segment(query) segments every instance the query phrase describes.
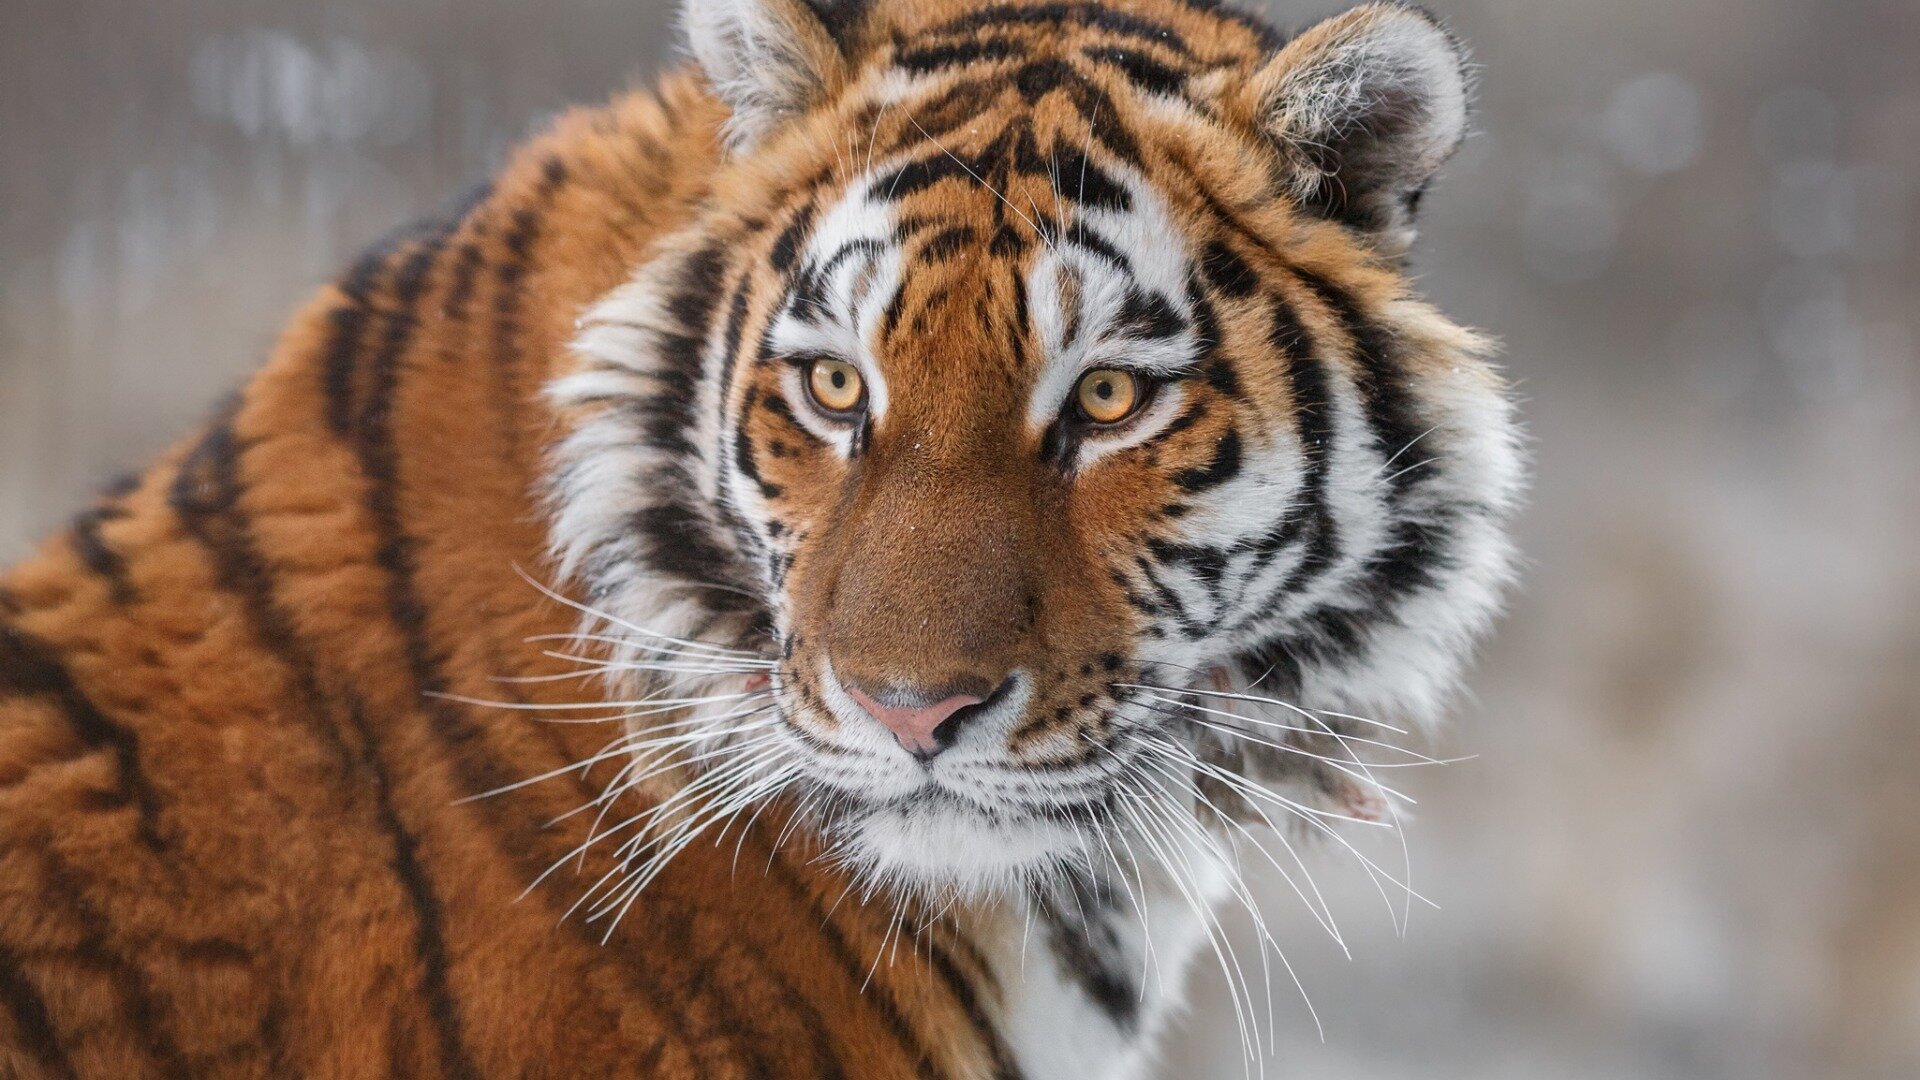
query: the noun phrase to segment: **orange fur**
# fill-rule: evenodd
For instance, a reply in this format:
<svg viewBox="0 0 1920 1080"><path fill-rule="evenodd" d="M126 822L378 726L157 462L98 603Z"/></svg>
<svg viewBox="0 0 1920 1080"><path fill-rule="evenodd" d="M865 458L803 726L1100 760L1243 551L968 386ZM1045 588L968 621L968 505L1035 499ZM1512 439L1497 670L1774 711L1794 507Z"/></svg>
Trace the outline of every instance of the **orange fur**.
<svg viewBox="0 0 1920 1080"><path fill-rule="evenodd" d="M934 940L866 981L885 926L881 913L835 899L845 885L792 849L770 860L765 822L740 847L693 845L603 947L600 927L559 919L572 893L545 887L515 902L534 876L584 838L588 815L542 827L598 792L579 779L461 804L460 799L591 755L606 733L423 697L429 690L499 698L496 676L543 673L521 638L571 628L570 613L518 579L515 566L538 566L543 540L531 491L551 425L536 395L564 350L575 312L616 283L704 192L722 112L690 78L672 77L659 90L571 116L515 158L491 193L445 234L404 237L379 256L362 301L331 288L293 322L270 363L208 431L152 470L98 530L115 570L101 575L62 537L4 577L0 653L0 1001L0 1076L861 1076L968 1075L989 1052L968 955ZM329 426L327 382L347 386L347 426ZM514 692L565 700L565 687L532 682ZM337 363L343 312L364 312Z"/></svg>

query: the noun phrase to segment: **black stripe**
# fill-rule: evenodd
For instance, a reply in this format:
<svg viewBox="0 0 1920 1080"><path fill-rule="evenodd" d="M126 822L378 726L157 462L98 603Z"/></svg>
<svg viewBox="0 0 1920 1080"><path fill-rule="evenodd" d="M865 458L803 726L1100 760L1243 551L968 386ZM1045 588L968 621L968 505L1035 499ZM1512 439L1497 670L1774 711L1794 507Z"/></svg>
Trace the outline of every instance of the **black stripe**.
<svg viewBox="0 0 1920 1080"><path fill-rule="evenodd" d="M1132 196L1126 187L1083 153L1081 147L1063 144L1055 149L1051 177L1058 177L1061 196L1067 195L1067 184L1073 185L1072 198L1078 205L1122 212L1132 209Z"/></svg>
<svg viewBox="0 0 1920 1080"><path fill-rule="evenodd" d="M1061 235L1061 239L1068 244L1081 248L1109 263L1123 274L1133 277L1133 269L1130 259L1102 236L1088 227L1081 220L1075 220Z"/></svg>
<svg viewBox="0 0 1920 1080"><path fill-rule="evenodd" d="M1137 38L1186 55L1188 48L1180 35L1170 26L1094 3L1052 3L1029 6L998 5L982 9L933 28L929 33L933 35L957 34L993 26L1060 26L1069 24L1096 28L1118 36Z"/></svg>
<svg viewBox="0 0 1920 1080"><path fill-rule="evenodd" d="M369 483L366 505L378 538L376 561L388 575L388 614L404 637L406 659L421 693L443 691L437 680L420 676L432 670L423 635L425 611L411 590L412 542L399 530L398 452L393 435L393 404L398 392L401 362L418 322L414 310L442 245L429 242L411 255L398 287L400 302L388 319L380 348L373 359L370 386L356 426L356 449ZM416 947L421 963L423 988L439 1042L442 1066L450 1076L475 1078L479 1073L465 1045L462 1021L451 992L441 904L418 856L418 842L401 822L391 800L391 782L382 763L369 757L385 824L394 839L395 870L415 909L417 930ZM367 719L355 701L349 705L351 721L357 730L371 734ZM504 297L509 280L503 272L501 279Z"/></svg>
<svg viewBox="0 0 1920 1080"><path fill-rule="evenodd" d="M788 273L797 261L801 249L801 245L813 223L814 206L810 203L797 210L776 239L769 256L770 264L775 271L782 274Z"/></svg>
<svg viewBox="0 0 1920 1080"><path fill-rule="evenodd" d="M1201 269L1208 283L1217 291L1229 298L1242 298L1252 295L1259 285L1259 278L1250 265L1223 239L1214 239L1204 249L1200 262Z"/></svg>
<svg viewBox="0 0 1920 1080"><path fill-rule="evenodd" d="M1404 467L1390 479L1385 507L1391 519L1385 545L1368 560L1356 585L1365 601L1358 606L1323 606L1304 615L1296 628L1253 651L1250 657L1276 667L1279 677L1297 687L1303 664L1336 662L1354 656L1366 646L1374 627L1391 620L1400 601L1437 583L1439 572L1453 564L1450 550L1461 508L1443 505L1410 510L1409 498L1424 482L1424 473ZM1295 268L1294 272L1334 314L1352 345L1361 373L1361 392L1375 451L1385 460L1402 451L1424 432L1405 373L1396 366L1391 333L1368 318L1350 294L1326 278Z"/></svg>
<svg viewBox="0 0 1920 1080"><path fill-rule="evenodd" d="M917 252L918 258L927 263L936 264L957 255L967 247L978 242L978 235L971 226L961 225L943 229L920 246Z"/></svg>
<svg viewBox="0 0 1920 1080"><path fill-rule="evenodd" d="M1292 514L1254 544L1254 567L1256 571L1305 538L1309 548L1276 591L1279 597L1299 591L1316 575L1330 569L1340 556L1339 530L1326 499L1327 478L1335 443L1334 408L1326 367L1311 336L1284 298L1272 299L1270 344L1285 360L1299 440L1307 465Z"/></svg>
<svg viewBox="0 0 1920 1080"><path fill-rule="evenodd" d="M933 1062L931 1053L919 1040L890 987L882 980L868 981L865 976L866 966L854 951L830 909L822 910L816 895L782 858L775 856L768 863L769 876L778 881L811 917L809 925L817 925L822 939L846 978L853 985L866 985L871 996L868 1000L874 1007L904 1056L915 1063L915 1074L927 1080L937 1080L944 1075ZM796 725L795 733L810 741L812 737Z"/></svg>
<svg viewBox="0 0 1920 1080"><path fill-rule="evenodd" d="M50 643L9 623L0 627L0 696L42 697L54 700L76 736L88 750L108 749L115 759L121 791L119 796L137 808L136 833L143 847L158 854L169 846L157 830L162 800L141 767L139 734L108 716L80 689Z"/></svg>
<svg viewBox="0 0 1920 1080"><path fill-rule="evenodd" d="M1217 438L1213 455L1206 465L1182 470L1171 477L1173 483L1189 493L1201 492L1228 482L1241 472L1243 458L1241 440L1236 429L1230 429Z"/></svg>
<svg viewBox="0 0 1920 1080"><path fill-rule="evenodd" d="M1133 1035L1139 1027L1140 994L1126 971L1131 967L1110 920L1118 909L1111 889L1101 890L1076 873L1060 884L1073 908L1045 892L1037 891L1033 900L1049 930L1049 944L1062 972L1079 985L1084 995L1124 1034Z"/></svg>
<svg viewBox="0 0 1920 1080"><path fill-rule="evenodd" d="M988 1050L996 1080L1020 1080L1024 1075L1010 1049L1001 1038L996 1027L987 1015L970 982L938 942L928 941L929 957L949 992L960 1005L976 1034Z"/></svg>
<svg viewBox="0 0 1920 1080"><path fill-rule="evenodd" d="M972 181L977 170L956 156L944 152L936 151L931 155L905 164L877 178L871 189L876 192L885 191L889 200L917 193L946 180Z"/></svg>
<svg viewBox="0 0 1920 1080"><path fill-rule="evenodd" d="M1109 94L1094 82L1077 76L1065 85L1074 106L1086 123L1093 140L1127 164L1139 169L1145 169L1143 156L1139 146L1120 119L1118 108Z"/></svg>
<svg viewBox="0 0 1920 1080"><path fill-rule="evenodd" d="M862 24L871 6L872 0L803 0L843 54L855 44L854 33Z"/></svg>
<svg viewBox="0 0 1920 1080"><path fill-rule="evenodd" d="M353 445L370 484L365 500L376 538L375 561L386 574L388 615L401 637L404 662L430 727L459 772L462 784L470 792L492 790L513 781L499 764L484 755L485 735L457 704L443 697L448 685L430 640L427 609L416 588L415 540L405 532L400 505L400 450L394 435L393 405L398 395L408 340L417 320L403 310L391 319L384 348L374 360L366 402ZM447 959L432 885L416 862L415 894L421 910L423 969L428 977L429 1003L441 1040L442 1056L449 1074L470 1078L476 1074L462 1042L458 1013L447 983ZM711 1000L722 1015L722 1025L756 1075L769 1073L762 1038L722 995ZM555 170L549 169L548 180L557 183Z"/></svg>
<svg viewBox="0 0 1920 1080"><path fill-rule="evenodd" d="M416 222L388 233L366 249L335 286L346 300L327 313L329 333L320 351L319 363L327 424L335 434L345 435L349 431L355 409L356 377L362 356L361 337L376 317L391 258L420 239L444 233L448 226L435 221Z"/></svg>
<svg viewBox="0 0 1920 1080"><path fill-rule="evenodd" d="M1138 51L1116 47L1107 46L1084 48L1083 55L1095 62L1118 69L1139 89L1146 93L1168 96L1179 96L1185 88L1186 75Z"/></svg>
<svg viewBox="0 0 1920 1080"><path fill-rule="evenodd" d="M290 618L274 598L274 579L255 545L241 502L243 494L237 472L237 445L225 420L215 426L194 456L202 465L177 486L176 506L188 528L210 551L220 586L241 599L254 635L287 667L294 681L294 696L308 724L317 730L351 778L344 786L373 793L375 824L391 838L396 878L425 886L417 855L417 845L398 814L376 732L363 703L351 687L330 679L324 686L313 655L301 643ZM627 979L629 992L649 1001L675 1041L685 1048L695 1046L678 1014L653 993L648 979L636 976ZM350 751L341 733L321 713L343 716L360 751ZM420 944L427 929L416 923L416 952L431 953L433 946ZM482 790L499 785L500 776L468 785ZM409 901L435 903L430 892L409 894ZM394 1075L407 1075L415 1066L407 1065ZM283 1046L274 1050L283 1060L286 1052ZM406 1042L396 1034L396 1050ZM598 948L597 933L590 938Z"/></svg>
<svg viewBox="0 0 1920 1080"><path fill-rule="evenodd" d="M65 1080L79 1080L79 1074L61 1047L59 1036L45 1003L20 965L19 960L4 949L0 949L0 997L13 1021L20 1042L14 1045L39 1065L48 1075Z"/></svg>
<svg viewBox="0 0 1920 1080"><path fill-rule="evenodd" d="M894 60L896 66L916 74L924 74L986 61L1000 61L1025 57L1028 51L1016 43L1000 39L989 39L977 41L964 41L912 49L898 54Z"/></svg>
<svg viewBox="0 0 1920 1080"><path fill-rule="evenodd" d="M1308 463L1300 494L1305 504L1293 516L1312 532L1307 552L1285 586L1288 591L1296 591L1304 585L1309 574L1330 568L1340 557L1339 529L1327 501L1327 483L1336 435L1333 402L1327 370L1308 331L1284 299L1275 298L1271 341L1285 358L1299 435Z"/></svg>
<svg viewBox="0 0 1920 1080"><path fill-rule="evenodd" d="M378 350L370 361L367 392L353 427L361 468L368 478L367 509L379 538L376 561L388 574L388 613L403 634L408 663L416 672L428 662L418 633L424 613L403 575L411 572L411 542L400 534L397 483L397 451L392 432L392 409L399 385L401 364L418 323L418 303L448 237L444 233L427 239L411 253L395 281L396 304L388 315ZM393 839L395 872L414 907L423 992L438 1041L442 1068L448 1076L470 1080L479 1072L466 1046L462 1022L451 991L441 903L421 863L416 838L404 826L393 803L391 779L376 754L368 754L366 763L371 771L384 825ZM349 722L360 732L371 736L371 726L357 700L348 703ZM436 690L440 687L421 685L421 690Z"/></svg>
<svg viewBox="0 0 1920 1080"><path fill-rule="evenodd" d="M110 922L88 899L88 890L49 849L41 852L47 880L49 905L73 917L79 925L80 937L66 955L84 967L104 973L120 999L121 1011L136 1044L151 1055L160 1075L173 1080L186 1080L195 1075L179 1045L161 1024L156 996L143 973L129 959L109 946Z"/></svg>
<svg viewBox="0 0 1920 1080"><path fill-rule="evenodd" d="M240 598L253 633L289 670L305 724L319 735L345 770L357 777L351 784L371 791L377 824L390 840L393 870L416 913L415 951L422 961L422 982L440 1038L443 1064L451 1076L474 1076L478 1073L461 1041L457 1018L449 1029L445 1019L449 1009L439 903L419 864L416 840L401 820L393 800L393 785L359 695L343 687L337 694L322 686L313 656L301 645L291 619L273 598L275 584L270 570L257 550L241 505L242 489L238 473L239 446L233 432L231 405L189 456L176 481L172 503L186 528L209 550L219 586ZM361 751L351 752L339 729L325 719L325 713L342 713Z"/></svg>
<svg viewBox="0 0 1920 1080"><path fill-rule="evenodd" d="M1367 316L1348 292L1323 277L1295 269L1298 274L1335 313L1351 341L1363 374L1363 401L1373 436L1374 448L1383 461L1395 458L1395 468L1388 474L1389 510L1402 513L1392 528L1385 556L1375 559L1370 576L1376 592L1375 608L1382 613L1404 596L1434 585L1438 571L1447 564L1447 549L1452 538L1452 520L1414 520L1403 512L1408 496L1435 472L1411 467L1413 463L1396 460L1428 430L1405 372L1395 359L1396 345L1389 330ZM1421 452L1430 456L1439 452L1439 447L1423 447ZM1443 518L1447 516L1434 510L1429 514Z"/></svg>
<svg viewBox="0 0 1920 1080"><path fill-rule="evenodd" d="M541 235L544 211L567 180L567 168L558 158L548 157L542 166L542 176L529 204L515 210L501 239L507 255L496 265L491 357L495 380L495 411L509 436L504 441L509 450L517 448L521 431L522 396L517 385L521 358L519 312L525 278L531 263L533 247ZM401 301L409 308L415 306L412 297Z"/></svg>
<svg viewBox="0 0 1920 1080"><path fill-rule="evenodd" d="M1417 412L1416 401L1403 370L1394 362L1395 346L1390 330L1367 316L1348 292L1325 277L1296 267L1293 271L1335 315L1346 335L1351 339L1355 357L1364 375L1362 388L1367 414L1375 436L1375 446L1384 459L1400 452L1425 430ZM1415 473L1406 473L1392 486L1400 491L1419 481Z"/></svg>
<svg viewBox="0 0 1920 1080"><path fill-rule="evenodd" d="M1187 329L1187 323L1168 299L1159 292L1137 287L1129 287L1115 329L1135 339L1162 340L1180 335Z"/></svg>
<svg viewBox="0 0 1920 1080"><path fill-rule="evenodd" d="M75 515L70 527L71 545L76 556L84 566L107 582L110 598L117 604L128 604L137 597L129 578L127 564L123 556L104 541L101 531L105 523L126 517L126 508L112 502L106 502Z"/></svg>

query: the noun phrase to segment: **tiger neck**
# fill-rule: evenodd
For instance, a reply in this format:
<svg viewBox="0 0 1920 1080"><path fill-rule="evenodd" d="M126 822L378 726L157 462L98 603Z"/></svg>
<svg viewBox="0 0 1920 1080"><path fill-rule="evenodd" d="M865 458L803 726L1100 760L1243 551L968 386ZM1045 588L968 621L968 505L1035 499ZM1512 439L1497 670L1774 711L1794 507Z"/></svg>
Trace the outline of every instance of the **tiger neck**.
<svg viewBox="0 0 1920 1080"><path fill-rule="evenodd" d="M1167 872L1150 870L1134 881L1066 885L1008 902L971 909L959 916L998 983L1002 1006L1000 1034L1028 1080L1050 1080L1090 1076L1126 1080L1147 1075L1169 1020L1184 1007L1188 969L1208 938L1212 909L1228 892L1227 870L1217 865L1177 880Z"/></svg>

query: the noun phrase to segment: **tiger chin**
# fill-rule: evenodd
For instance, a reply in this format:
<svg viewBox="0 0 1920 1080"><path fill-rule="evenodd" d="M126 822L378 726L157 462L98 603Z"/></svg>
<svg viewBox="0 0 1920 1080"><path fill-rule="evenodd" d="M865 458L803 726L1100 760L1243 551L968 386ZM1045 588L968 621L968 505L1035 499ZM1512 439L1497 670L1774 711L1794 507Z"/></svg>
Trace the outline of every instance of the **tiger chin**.
<svg viewBox="0 0 1920 1080"><path fill-rule="evenodd" d="M567 114L454 214L389 236L295 318L261 372L149 472L112 490L0 585L0 1071L23 1076L1139 1077L1225 902L1257 906L1243 871L1311 872L1273 839L1290 829L1344 848L1343 829L1395 820L1398 796L1372 766L1426 761L1395 738L1437 720L1512 573L1507 526L1524 485L1520 434L1487 342L1414 296L1405 266L1421 197L1466 133L1469 89L1462 46L1418 8L1369 3L1289 37L1211 0L699 0L683 10L691 64L605 107ZM1256 991L1221 957L1247 1017Z"/></svg>

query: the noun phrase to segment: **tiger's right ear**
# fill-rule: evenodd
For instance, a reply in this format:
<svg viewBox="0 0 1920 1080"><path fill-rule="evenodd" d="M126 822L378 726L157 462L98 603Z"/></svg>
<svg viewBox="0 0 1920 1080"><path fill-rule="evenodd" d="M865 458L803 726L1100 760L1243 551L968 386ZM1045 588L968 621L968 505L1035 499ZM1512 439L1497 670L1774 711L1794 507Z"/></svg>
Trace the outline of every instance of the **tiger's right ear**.
<svg viewBox="0 0 1920 1080"><path fill-rule="evenodd" d="M1468 104L1466 57L1460 45L1430 14L1403 3L1368 3L1312 27L1285 45L1247 85L1264 128L1281 153L1285 182L1305 208L1369 234L1378 250L1389 256L1403 255L1414 239L1414 213L1427 184L1460 143L1466 131Z"/></svg>
<svg viewBox="0 0 1920 1080"><path fill-rule="evenodd" d="M727 130L729 146L737 152L748 148L782 121L825 98L846 77L846 52L867 11L869 0L683 0L682 19L691 53L705 72L716 93L733 111Z"/></svg>

